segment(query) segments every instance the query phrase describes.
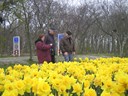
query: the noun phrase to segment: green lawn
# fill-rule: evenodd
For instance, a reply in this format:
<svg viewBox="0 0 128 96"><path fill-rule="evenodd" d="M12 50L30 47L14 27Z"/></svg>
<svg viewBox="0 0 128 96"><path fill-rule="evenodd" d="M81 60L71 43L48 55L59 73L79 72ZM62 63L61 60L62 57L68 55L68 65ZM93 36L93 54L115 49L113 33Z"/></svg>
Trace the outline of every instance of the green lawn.
<svg viewBox="0 0 128 96"><path fill-rule="evenodd" d="M37 63L37 56L33 56L33 61L29 61L29 56L22 56L20 57L3 57L1 58L0 56L0 68L7 68L9 66L14 66L16 64L30 65L34 63ZM93 54L91 55L74 55L74 58L83 58L81 59L88 58L93 59L103 57L107 58L105 57L111 57L111 56L99 54ZM63 62L64 60L63 56L61 54L60 56L56 56L56 62ZM10 59L10 63L9 61Z"/></svg>

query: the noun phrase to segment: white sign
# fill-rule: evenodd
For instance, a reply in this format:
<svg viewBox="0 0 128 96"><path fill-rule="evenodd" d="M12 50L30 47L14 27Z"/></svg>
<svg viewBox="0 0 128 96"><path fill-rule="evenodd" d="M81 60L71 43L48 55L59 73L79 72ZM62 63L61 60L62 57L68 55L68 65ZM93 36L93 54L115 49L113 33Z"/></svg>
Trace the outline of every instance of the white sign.
<svg viewBox="0 0 128 96"><path fill-rule="evenodd" d="M58 45L57 43L58 47L58 56L60 53L60 41L64 36L64 34L58 34L58 39L57 37L58 41Z"/></svg>
<svg viewBox="0 0 128 96"><path fill-rule="evenodd" d="M13 56L20 56L20 37L18 36L14 36L13 39Z"/></svg>

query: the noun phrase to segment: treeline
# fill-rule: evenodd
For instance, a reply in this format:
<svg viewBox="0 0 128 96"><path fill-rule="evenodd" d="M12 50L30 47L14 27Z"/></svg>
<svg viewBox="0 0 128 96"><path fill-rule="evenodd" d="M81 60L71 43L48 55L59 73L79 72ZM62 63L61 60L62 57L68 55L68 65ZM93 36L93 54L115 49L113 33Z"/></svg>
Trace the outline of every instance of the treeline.
<svg viewBox="0 0 128 96"><path fill-rule="evenodd" d="M63 3L62 0L28 0L1 0L0 3L0 24L1 22L0 29L0 54L1 56L6 55L8 56L12 54L13 47L12 42L12 40L13 36L17 36L17 35L21 37L21 55L30 53L30 59L32 59L33 52L34 54L35 52L34 41L37 39L38 35L42 33L46 33L49 27L53 27L57 29L57 33L62 33L68 30L70 30L73 34L75 39L76 45L77 53L82 54L92 53L95 54L113 54L116 56L122 56L120 57L128 56L128 0L110 0L112 1L104 0L91 0L93 1L86 0L84 1L82 0L79 6L71 6L69 2L67 2Z"/></svg>

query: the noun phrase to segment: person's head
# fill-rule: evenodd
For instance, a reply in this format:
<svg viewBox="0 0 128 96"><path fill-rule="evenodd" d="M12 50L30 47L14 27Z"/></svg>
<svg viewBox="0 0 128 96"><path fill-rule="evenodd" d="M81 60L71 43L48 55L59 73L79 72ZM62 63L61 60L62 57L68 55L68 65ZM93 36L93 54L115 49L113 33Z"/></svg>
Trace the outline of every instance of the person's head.
<svg viewBox="0 0 128 96"><path fill-rule="evenodd" d="M53 28L49 28L49 30L48 30L51 35L55 35L55 29Z"/></svg>
<svg viewBox="0 0 128 96"><path fill-rule="evenodd" d="M73 34L69 31L66 31L65 35L68 37L71 37L72 35Z"/></svg>
<svg viewBox="0 0 128 96"><path fill-rule="evenodd" d="M42 35L39 35L39 39L42 41L46 40L45 39L45 35L44 34L40 34Z"/></svg>

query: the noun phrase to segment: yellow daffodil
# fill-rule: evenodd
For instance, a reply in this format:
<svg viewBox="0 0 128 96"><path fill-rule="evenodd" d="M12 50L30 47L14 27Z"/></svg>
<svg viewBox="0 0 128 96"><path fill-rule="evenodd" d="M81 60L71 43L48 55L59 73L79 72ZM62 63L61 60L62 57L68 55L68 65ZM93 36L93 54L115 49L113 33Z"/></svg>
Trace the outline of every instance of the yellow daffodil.
<svg viewBox="0 0 128 96"><path fill-rule="evenodd" d="M82 85L78 83L77 83L73 85L73 93L75 93L79 96L81 95L79 94L83 92L82 87Z"/></svg>
<svg viewBox="0 0 128 96"><path fill-rule="evenodd" d="M2 95L3 96L18 96L18 93L16 89L9 91L5 90Z"/></svg>
<svg viewBox="0 0 128 96"><path fill-rule="evenodd" d="M4 86L0 84L0 92L4 91Z"/></svg>
<svg viewBox="0 0 128 96"><path fill-rule="evenodd" d="M84 94L84 96L97 96L96 91L94 89L90 89L86 88Z"/></svg>
<svg viewBox="0 0 128 96"><path fill-rule="evenodd" d="M15 89L17 89L18 93L21 95L23 95L25 91L25 85L23 81L24 80L18 80L20 81L15 81L14 84Z"/></svg>
<svg viewBox="0 0 128 96"><path fill-rule="evenodd" d="M72 96L76 95L81 96L94 96L98 95L96 93L101 96L125 96L126 92L128 89L128 58L124 58L115 57L111 58L98 58L93 60L91 59L85 58L83 61L81 57L75 61L69 62L59 62L54 64L45 62L41 65L35 64L33 64L30 66L18 64L12 67L11 66L6 69L0 68L0 91L2 95L3 96L23 96L25 92L26 93L31 94L31 92L35 96L52 96L56 95L61 96L61 95L66 96ZM99 92L97 91L101 90L104 92Z"/></svg>
<svg viewBox="0 0 128 96"><path fill-rule="evenodd" d="M50 85L42 79L39 79L37 87L37 94L41 96L48 96L50 93L51 92Z"/></svg>

